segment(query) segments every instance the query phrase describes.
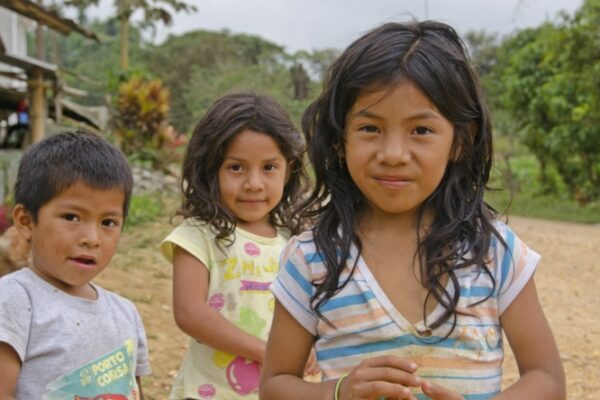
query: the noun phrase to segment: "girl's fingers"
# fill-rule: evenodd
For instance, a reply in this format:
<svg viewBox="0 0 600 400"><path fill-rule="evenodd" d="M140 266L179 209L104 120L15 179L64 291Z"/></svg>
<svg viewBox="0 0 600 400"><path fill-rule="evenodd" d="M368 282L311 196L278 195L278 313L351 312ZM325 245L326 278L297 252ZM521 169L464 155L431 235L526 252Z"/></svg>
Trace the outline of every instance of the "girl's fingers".
<svg viewBox="0 0 600 400"><path fill-rule="evenodd" d="M360 364L361 366L370 367L385 367L394 368L405 371L413 373L416 371L417 367L416 363L410 359L395 357L397 356L386 355L367 359Z"/></svg>
<svg viewBox="0 0 600 400"><path fill-rule="evenodd" d="M416 400L412 393L412 390L402 385L383 381L375 381L373 382L364 382L353 387L351 391L352 395L348 397L340 397L340 399L356 399L354 398L363 399L393 399Z"/></svg>
<svg viewBox="0 0 600 400"><path fill-rule="evenodd" d="M371 367L369 368L357 368L353 374L352 380L358 382L385 382L393 384L400 385L407 387L417 387L421 385L422 381L415 373L396 368L386 367Z"/></svg>
<svg viewBox="0 0 600 400"><path fill-rule="evenodd" d="M443 386L436 385L426 381L423 381L421 388L424 393L433 400L465 400L462 396L451 390L441 387Z"/></svg>

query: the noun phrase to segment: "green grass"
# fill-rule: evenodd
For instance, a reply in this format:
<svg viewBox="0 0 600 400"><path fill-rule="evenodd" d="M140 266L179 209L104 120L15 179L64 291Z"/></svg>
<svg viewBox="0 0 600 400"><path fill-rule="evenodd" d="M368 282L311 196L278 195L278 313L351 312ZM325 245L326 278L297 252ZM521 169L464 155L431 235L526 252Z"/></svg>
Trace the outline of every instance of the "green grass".
<svg viewBox="0 0 600 400"><path fill-rule="evenodd" d="M159 193L145 193L132 196L131 203L125 229L143 223L152 221L158 218L165 210L163 199Z"/></svg>
<svg viewBox="0 0 600 400"><path fill-rule="evenodd" d="M499 211L510 215L593 224L600 224L600 200L583 206L572 199L557 170L550 165L547 169L548 184L545 188L540 182L540 166L534 155L530 153L526 147L518 143L518 140L509 141L507 136L500 135L495 138L495 164L489 186L504 190L496 191L487 191L486 196L486 201ZM512 174L512 186L514 190L511 196L507 179L507 164L502 154L510 154L510 167Z"/></svg>
<svg viewBox="0 0 600 400"><path fill-rule="evenodd" d="M486 201L500 212L504 212L510 215L515 215L536 218L584 223L589 224L600 224L600 202L592 203L582 206L572 200L561 198L557 196L543 195L536 195L529 193L518 192L513 195L508 212L506 208L509 203L509 195L507 191L499 191L486 193Z"/></svg>

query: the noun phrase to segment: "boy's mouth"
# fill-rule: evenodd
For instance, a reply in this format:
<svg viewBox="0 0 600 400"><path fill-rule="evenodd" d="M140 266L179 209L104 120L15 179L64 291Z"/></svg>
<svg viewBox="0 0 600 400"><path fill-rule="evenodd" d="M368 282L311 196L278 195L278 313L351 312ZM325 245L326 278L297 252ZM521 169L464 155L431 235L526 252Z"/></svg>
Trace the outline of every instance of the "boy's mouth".
<svg viewBox="0 0 600 400"><path fill-rule="evenodd" d="M96 261L94 257L88 256L75 256L77 257L73 257L70 259L77 263L89 266L92 266L96 264Z"/></svg>

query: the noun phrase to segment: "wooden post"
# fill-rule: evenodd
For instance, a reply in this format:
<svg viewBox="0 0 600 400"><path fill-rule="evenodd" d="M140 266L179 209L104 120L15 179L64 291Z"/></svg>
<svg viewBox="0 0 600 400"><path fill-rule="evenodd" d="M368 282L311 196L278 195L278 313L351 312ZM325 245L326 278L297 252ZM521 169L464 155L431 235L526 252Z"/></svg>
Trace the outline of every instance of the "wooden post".
<svg viewBox="0 0 600 400"><path fill-rule="evenodd" d="M44 29L42 24L38 20L36 27L35 33L36 53L36 57L40 60L45 61L44 34ZM43 0L37 0L37 4L43 7Z"/></svg>
<svg viewBox="0 0 600 400"><path fill-rule="evenodd" d="M31 87L30 112L30 119L31 141L34 143L41 141L45 135L46 112L45 101L45 88L42 70L36 68L33 71L29 83Z"/></svg>
<svg viewBox="0 0 600 400"><path fill-rule="evenodd" d="M62 79L58 78L55 82L53 94L54 94L53 98L54 102L54 109L55 113L54 116L54 120L57 125L60 125L62 122L63 113L62 104L61 99L62 101L62 92L63 84Z"/></svg>
<svg viewBox="0 0 600 400"><path fill-rule="evenodd" d="M62 79L62 74L57 74L56 81L55 79L53 89L54 111L55 111L54 116L55 123L59 126L62 122L62 116L63 116L61 100L62 98L62 91L64 83ZM54 32L51 35L52 58L55 65L60 69L61 65L61 59L59 54L58 33Z"/></svg>

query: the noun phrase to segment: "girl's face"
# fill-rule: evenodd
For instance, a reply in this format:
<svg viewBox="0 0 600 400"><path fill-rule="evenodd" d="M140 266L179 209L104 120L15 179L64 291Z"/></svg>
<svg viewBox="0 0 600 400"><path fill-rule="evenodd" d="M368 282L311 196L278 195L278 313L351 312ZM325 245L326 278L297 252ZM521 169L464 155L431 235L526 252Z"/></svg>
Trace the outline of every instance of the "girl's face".
<svg viewBox="0 0 600 400"><path fill-rule="evenodd" d="M453 124L444 117L427 97L411 81L402 81L391 88L360 94L346 116L345 155L348 169L353 180L368 202L371 212L385 216L415 216L420 207L439 185L443 177L450 158L454 135Z"/></svg>
<svg viewBox="0 0 600 400"><path fill-rule="evenodd" d="M218 178L220 198L225 207L237 217L237 226L250 232L263 236L273 236L277 233L268 220L269 214L281 200L288 175L288 165L275 140L270 135L249 130L245 130L235 135L226 148L223 162L218 172Z"/></svg>

